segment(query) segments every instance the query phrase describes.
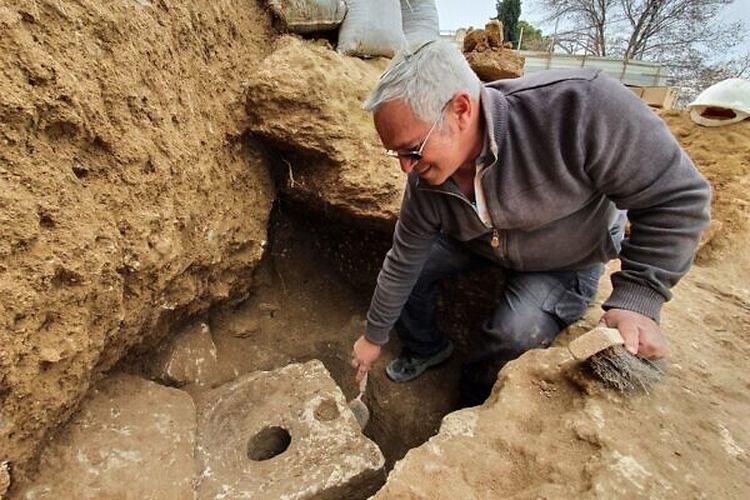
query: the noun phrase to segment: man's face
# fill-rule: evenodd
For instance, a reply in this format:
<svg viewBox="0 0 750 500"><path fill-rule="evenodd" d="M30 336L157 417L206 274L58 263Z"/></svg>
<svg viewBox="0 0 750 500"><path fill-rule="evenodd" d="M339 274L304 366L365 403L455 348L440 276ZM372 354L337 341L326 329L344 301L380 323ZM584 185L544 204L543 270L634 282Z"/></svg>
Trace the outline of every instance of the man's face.
<svg viewBox="0 0 750 500"><path fill-rule="evenodd" d="M404 156L398 158L402 171L408 174L414 171L422 180L431 185L439 185L445 182L456 170L460 164L459 154L457 141L451 140L455 134L451 125L450 104L443 111L443 123L431 129L434 123L424 122L416 118L410 107L400 99L383 104L374 115L375 126L385 148L399 152L417 151L421 148L422 158L418 160Z"/></svg>

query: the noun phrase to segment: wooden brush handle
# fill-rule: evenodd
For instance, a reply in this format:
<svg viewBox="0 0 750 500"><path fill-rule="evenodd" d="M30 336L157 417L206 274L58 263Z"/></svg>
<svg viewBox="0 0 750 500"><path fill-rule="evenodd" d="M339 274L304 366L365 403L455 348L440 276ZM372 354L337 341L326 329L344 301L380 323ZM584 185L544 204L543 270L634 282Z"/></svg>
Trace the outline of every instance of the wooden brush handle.
<svg viewBox="0 0 750 500"><path fill-rule="evenodd" d="M624 345L624 341L621 335L617 329L600 325L578 337L569 343L568 348L573 357L577 360L586 360L595 354L613 346L620 345Z"/></svg>

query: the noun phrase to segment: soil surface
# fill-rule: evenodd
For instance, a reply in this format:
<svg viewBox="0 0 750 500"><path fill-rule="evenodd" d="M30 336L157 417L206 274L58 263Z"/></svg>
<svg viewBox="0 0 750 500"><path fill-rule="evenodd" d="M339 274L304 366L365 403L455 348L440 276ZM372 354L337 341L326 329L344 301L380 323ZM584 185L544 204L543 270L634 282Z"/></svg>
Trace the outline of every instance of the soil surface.
<svg viewBox="0 0 750 500"><path fill-rule="evenodd" d="M677 139L712 186L713 196L711 207L711 225L704 235L697 257L698 263L707 263L731 256L733 252L742 247L744 241L736 235L747 230L750 217L750 119L729 126L717 127L706 127L698 126L690 120L688 113L675 110L661 113L661 115Z"/></svg>
<svg viewBox="0 0 750 500"><path fill-rule="evenodd" d="M397 161L383 154L383 149L372 123L372 116L362 108L362 103L377 81L387 61L383 59L364 60L340 55L326 45L283 35L276 41L273 52L264 60L247 82L247 108L249 130L273 149L271 156L279 187L292 198L308 207L332 212L366 221L388 231L392 230L399 209L405 178L397 167Z"/></svg>
<svg viewBox="0 0 750 500"><path fill-rule="evenodd" d="M267 52L272 33L269 16L255 1L191 2L118 0L104 3L94 0L1 2L0 7L0 376L0 462L11 461L14 482L22 482L43 444L70 416L93 383L135 345L158 342L169 335L171 327L221 301L241 298L250 284L252 270L262 256L268 218L276 194L262 148L244 138L243 79Z"/></svg>

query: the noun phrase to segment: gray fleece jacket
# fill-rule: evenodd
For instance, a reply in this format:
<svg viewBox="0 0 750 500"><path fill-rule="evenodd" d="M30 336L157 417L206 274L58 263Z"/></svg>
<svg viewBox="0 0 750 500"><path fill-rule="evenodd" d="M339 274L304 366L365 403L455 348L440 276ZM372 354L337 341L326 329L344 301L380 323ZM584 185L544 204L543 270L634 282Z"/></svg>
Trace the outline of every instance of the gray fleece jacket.
<svg viewBox="0 0 750 500"><path fill-rule="evenodd" d="M547 71L524 78L498 81L484 86L479 99L489 140L481 183L493 227L486 226L452 179L439 186L426 185L413 173L409 177L391 248L384 259L367 317L366 338L383 345L418 277L432 245L440 233L460 241L502 267L518 271L577 270L618 256L609 230L620 208L628 211L632 235L623 242L620 257L622 270L612 275L613 291L602 307L633 310L658 321L662 304L671 298L670 288L686 273L691 264L701 233L709 219L710 188L659 117L619 82L595 70ZM493 235L500 244L491 246Z"/></svg>

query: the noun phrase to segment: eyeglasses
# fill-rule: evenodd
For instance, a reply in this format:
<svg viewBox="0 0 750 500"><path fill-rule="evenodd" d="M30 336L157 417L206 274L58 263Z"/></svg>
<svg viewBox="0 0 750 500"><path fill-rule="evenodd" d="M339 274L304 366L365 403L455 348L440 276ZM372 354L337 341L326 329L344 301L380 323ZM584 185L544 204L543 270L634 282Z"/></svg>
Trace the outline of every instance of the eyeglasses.
<svg viewBox="0 0 750 500"><path fill-rule="evenodd" d="M385 154L390 157L407 160L407 161L415 163L421 161L423 157L423 151L431 134L441 119L450 101L450 99L442 108L438 116L431 126L426 135L417 148L412 150L404 150L400 151L396 150L385 150Z"/></svg>

